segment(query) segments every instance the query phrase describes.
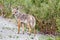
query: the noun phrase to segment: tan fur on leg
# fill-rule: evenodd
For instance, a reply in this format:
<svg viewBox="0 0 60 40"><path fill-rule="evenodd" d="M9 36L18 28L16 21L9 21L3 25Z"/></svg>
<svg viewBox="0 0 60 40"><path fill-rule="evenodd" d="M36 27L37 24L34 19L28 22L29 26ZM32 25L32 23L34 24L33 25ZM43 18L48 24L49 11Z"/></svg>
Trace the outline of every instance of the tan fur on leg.
<svg viewBox="0 0 60 40"><path fill-rule="evenodd" d="M21 25L19 18L18 21L18 35L20 31L20 23Z"/></svg>
<svg viewBox="0 0 60 40"><path fill-rule="evenodd" d="M31 34L31 29L30 24L28 24L29 34Z"/></svg>

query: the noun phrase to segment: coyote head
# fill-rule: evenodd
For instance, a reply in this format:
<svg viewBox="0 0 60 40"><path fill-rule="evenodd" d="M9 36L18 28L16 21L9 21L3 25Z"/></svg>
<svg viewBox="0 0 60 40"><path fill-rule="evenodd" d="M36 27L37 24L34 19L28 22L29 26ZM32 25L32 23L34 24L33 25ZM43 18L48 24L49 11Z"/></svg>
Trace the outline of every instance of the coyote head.
<svg viewBox="0 0 60 40"><path fill-rule="evenodd" d="M19 9L15 7L16 8L11 8L12 10L12 15L14 15L19 13Z"/></svg>

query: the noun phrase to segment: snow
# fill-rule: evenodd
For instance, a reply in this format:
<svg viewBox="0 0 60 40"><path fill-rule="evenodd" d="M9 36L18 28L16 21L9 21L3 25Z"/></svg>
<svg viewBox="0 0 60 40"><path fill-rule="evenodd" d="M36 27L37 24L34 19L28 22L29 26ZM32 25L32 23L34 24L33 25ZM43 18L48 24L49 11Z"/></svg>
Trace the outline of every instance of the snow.
<svg viewBox="0 0 60 40"><path fill-rule="evenodd" d="M52 38L50 39L55 40L55 37L53 37L45 35L40 34L36 34L36 36L33 35L35 34L28 35L27 31L26 33L25 31L23 35L21 28L20 30L20 34L17 34L17 23L12 21L12 19L8 19L6 18L0 17L0 40L47 40L48 38Z"/></svg>

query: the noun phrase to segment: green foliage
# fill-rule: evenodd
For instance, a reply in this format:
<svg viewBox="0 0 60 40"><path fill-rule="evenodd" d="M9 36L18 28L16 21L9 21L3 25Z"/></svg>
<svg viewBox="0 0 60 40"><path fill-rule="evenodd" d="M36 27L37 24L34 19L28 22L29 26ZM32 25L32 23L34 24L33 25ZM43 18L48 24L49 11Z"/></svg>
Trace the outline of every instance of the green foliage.
<svg viewBox="0 0 60 40"><path fill-rule="evenodd" d="M60 18L58 18L57 17L56 22L58 29L57 31L60 32Z"/></svg>
<svg viewBox="0 0 60 40"><path fill-rule="evenodd" d="M52 15L56 20L60 19L59 17L60 17L60 0L0 0L0 3L4 4L5 8L6 17L11 17L12 13L11 15L11 7L18 6L22 6L23 7L22 10L23 12L34 15L40 20L42 18L43 19L47 19L45 20L52 18ZM60 29L60 23L59 24L60 20L59 21L58 20L56 24ZM60 30L59 28L59 32Z"/></svg>
<svg viewBox="0 0 60 40"><path fill-rule="evenodd" d="M56 36L55 40L60 40L60 36Z"/></svg>

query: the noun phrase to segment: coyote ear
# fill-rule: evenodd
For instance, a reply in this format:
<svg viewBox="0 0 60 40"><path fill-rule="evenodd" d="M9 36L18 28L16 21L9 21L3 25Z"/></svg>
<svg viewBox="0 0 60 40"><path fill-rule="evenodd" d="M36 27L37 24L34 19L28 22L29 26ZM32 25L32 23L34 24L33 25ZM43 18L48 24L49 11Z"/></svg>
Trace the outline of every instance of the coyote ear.
<svg viewBox="0 0 60 40"><path fill-rule="evenodd" d="M17 8L16 8L17 10L19 9Z"/></svg>
<svg viewBox="0 0 60 40"><path fill-rule="evenodd" d="M13 8L11 6L11 11L13 11Z"/></svg>
<svg viewBox="0 0 60 40"><path fill-rule="evenodd" d="M13 9L12 6L11 9Z"/></svg>

